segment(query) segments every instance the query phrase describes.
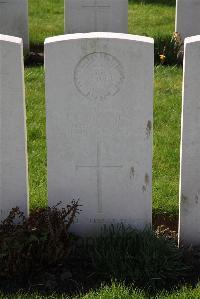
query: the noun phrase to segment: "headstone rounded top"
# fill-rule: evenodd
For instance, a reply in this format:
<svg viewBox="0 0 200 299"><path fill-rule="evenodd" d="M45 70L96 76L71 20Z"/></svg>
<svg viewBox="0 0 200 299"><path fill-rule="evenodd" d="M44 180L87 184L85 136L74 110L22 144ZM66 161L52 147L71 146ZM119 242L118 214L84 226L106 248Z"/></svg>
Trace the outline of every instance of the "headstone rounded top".
<svg viewBox="0 0 200 299"><path fill-rule="evenodd" d="M97 38L98 39L104 39L102 38L109 39L130 40L133 41L138 42L154 44L154 39L149 37L136 35L126 34L122 33L104 32L91 32L89 33L82 33L68 34L57 36L46 38L44 43L45 45L51 43L61 42L74 40L89 39Z"/></svg>
<svg viewBox="0 0 200 299"><path fill-rule="evenodd" d="M12 36L8 35L0 34L0 41L4 41L13 43L22 44L22 38Z"/></svg>
<svg viewBox="0 0 200 299"><path fill-rule="evenodd" d="M196 36L192 36L185 38L185 44L191 43L198 42L200 41L200 35L194 35Z"/></svg>
<svg viewBox="0 0 200 299"><path fill-rule="evenodd" d="M74 82L76 87L81 94L86 97L93 100L103 100L110 96L116 95L120 90L124 80L124 73L122 65L118 60L118 59L111 55L103 52L95 52L97 53L92 53L82 58L78 63L75 69L74 74Z"/></svg>

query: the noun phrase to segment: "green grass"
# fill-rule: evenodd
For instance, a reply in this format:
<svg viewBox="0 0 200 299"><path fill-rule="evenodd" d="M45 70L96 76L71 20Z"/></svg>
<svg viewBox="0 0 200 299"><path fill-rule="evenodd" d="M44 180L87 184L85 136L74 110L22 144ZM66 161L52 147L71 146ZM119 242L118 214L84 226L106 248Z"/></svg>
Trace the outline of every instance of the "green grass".
<svg viewBox="0 0 200 299"><path fill-rule="evenodd" d="M153 207L155 213L166 212L169 214L178 214L178 195L179 173L179 162L180 140L181 109L181 97L182 75L182 69L175 67L169 67L157 66L155 70L154 111L154 143L153 176Z"/></svg>
<svg viewBox="0 0 200 299"><path fill-rule="evenodd" d="M66 295L59 295L53 294L48 296L44 296L37 294L22 294L6 295L0 294L0 299L57 299L154 299L200 299L200 285L195 286L197 288L185 287L179 290L176 290L172 293L165 293L155 296L149 296L138 290L127 288L122 285L117 284L113 283L111 287L106 286L97 291L92 291L85 295L81 295L76 297L69 297Z"/></svg>
<svg viewBox="0 0 200 299"><path fill-rule="evenodd" d="M141 35L145 35L153 37L162 36L171 36L175 29L175 0L129 0L129 33L134 34Z"/></svg>
<svg viewBox="0 0 200 299"><path fill-rule="evenodd" d="M161 36L170 36L174 30L175 18L175 0L129 0L129 34L146 35L154 37ZM31 48L42 48L44 40L46 37L63 34L64 32L64 0L29 0L29 27Z"/></svg>
<svg viewBox="0 0 200 299"><path fill-rule="evenodd" d="M79 297L79 299L148 299L146 298L157 299L196 299L200 298L200 286L197 286L197 287L193 289L189 287L187 289L186 287L176 291L170 294L165 293L155 296L149 296L138 290L130 289L127 288L122 285L113 284L111 287L105 287L101 289L102 290L96 292L92 292L84 296Z"/></svg>
<svg viewBox="0 0 200 299"><path fill-rule="evenodd" d="M43 47L44 39L51 36L63 34L64 32L64 0L29 0L29 24L30 38L31 48L39 47Z"/></svg>
<svg viewBox="0 0 200 299"><path fill-rule="evenodd" d="M27 120L28 142L28 150L29 172L30 205L31 208L42 207L47 203L47 186L46 153L46 146L45 117L45 110L44 71L43 67L31 67L25 69L26 96Z"/></svg>

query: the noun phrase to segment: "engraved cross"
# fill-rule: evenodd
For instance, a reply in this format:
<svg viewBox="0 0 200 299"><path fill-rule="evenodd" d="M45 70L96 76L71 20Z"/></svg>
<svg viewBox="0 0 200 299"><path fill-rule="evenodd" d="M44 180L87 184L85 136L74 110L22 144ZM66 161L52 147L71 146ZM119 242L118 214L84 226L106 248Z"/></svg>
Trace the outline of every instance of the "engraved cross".
<svg viewBox="0 0 200 299"><path fill-rule="evenodd" d="M85 8L92 8L94 9L95 19L95 32L97 29L97 14L99 9L106 9L112 7L108 4L105 3L107 2L110 0L107 0L107 1L103 3L102 4L102 0L98 1L100 0L92 0L93 3L85 4L85 0L81 1L83 2L82 7Z"/></svg>
<svg viewBox="0 0 200 299"><path fill-rule="evenodd" d="M102 194L102 169L105 168L121 168L124 166L120 165L101 165L101 148L99 143L97 143L97 161L96 165L78 165L77 164L76 169L83 168L94 168L96 169L97 179L97 189L98 209L98 213L102 213L103 209Z"/></svg>

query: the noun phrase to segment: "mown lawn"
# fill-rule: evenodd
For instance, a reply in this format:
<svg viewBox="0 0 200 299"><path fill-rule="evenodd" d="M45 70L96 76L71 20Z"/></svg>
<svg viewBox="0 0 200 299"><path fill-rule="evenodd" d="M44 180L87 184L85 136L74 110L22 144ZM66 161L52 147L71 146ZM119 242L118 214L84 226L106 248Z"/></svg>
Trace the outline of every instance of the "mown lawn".
<svg viewBox="0 0 200 299"><path fill-rule="evenodd" d="M153 166L153 207L155 213L160 213L178 214L178 209L179 166L180 139L181 111L181 98L182 76L182 69L175 67L167 67L159 66L155 68L154 109L154 143Z"/></svg>
<svg viewBox="0 0 200 299"><path fill-rule="evenodd" d="M175 0L129 0L129 34L146 35L154 37L161 36L171 36L174 30L175 4ZM31 48L39 47L41 48L46 37L62 34L64 33L64 0L29 0L29 24Z"/></svg>
<svg viewBox="0 0 200 299"><path fill-rule="evenodd" d="M27 119L28 145L29 178L30 202L30 207L32 208L41 207L47 204L47 186L46 153L46 140L45 107L44 74L43 67L33 67L25 69L26 97Z"/></svg>
<svg viewBox="0 0 200 299"><path fill-rule="evenodd" d="M62 34L64 33L64 0L29 0L29 23L30 41L32 49L37 47L41 48L43 47L44 39L47 37Z"/></svg>
<svg viewBox="0 0 200 299"><path fill-rule="evenodd" d="M172 32L176 30L174 29L175 25L175 0L129 0L129 34L145 35L153 37L162 36L171 36Z"/></svg>

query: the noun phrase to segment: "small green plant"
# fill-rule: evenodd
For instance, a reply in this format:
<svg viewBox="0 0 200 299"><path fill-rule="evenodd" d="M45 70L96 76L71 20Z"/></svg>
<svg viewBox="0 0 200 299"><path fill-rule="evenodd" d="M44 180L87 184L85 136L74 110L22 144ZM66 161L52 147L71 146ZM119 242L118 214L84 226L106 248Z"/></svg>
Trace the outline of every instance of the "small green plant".
<svg viewBox="0 0 200 299"><path fill-rule="evenodd" d="M156 64L171 65L182 65L183 61L183 42L181 37L179 33L178 32L174 32L172 36L173 37L163 37L159 36L155 38L155 62Z"/></svg>
<svg viewBox="0 0 200 299"><path fill-rule="evenodd" d="M78 202L74 201L65 208L58 209L58 205L51 208L36 209L27 219L24 215L18 208L12 209L8 217L0 224L0 280L4 279L7 280L11 279L13 280L24 281L31 280L32 277L37 275L37 274L48 270L48 268L57 266L64 261L63 260L69 256L72 245L72 239L69 233L69 229L76 215L79 211L79 207Z"/></svg>
<svg viewBox="0 0 200 299"><path fill-rule="evenodd" d="M159 287L166 287L170 284L185 276L189 268L184 264L182 252L177 247L175 243L171 240L167 239L162 236L157 236L154 232L149 229L147 229L141 232L130 228L125 228L122 224L116 227L112 226L108 228L104 228L100 236L96 237L92 253L92 258L94 267L97 274L104 277L106 279L116 279L119 281L134 282L139 286L152 290Z"/></svg>

